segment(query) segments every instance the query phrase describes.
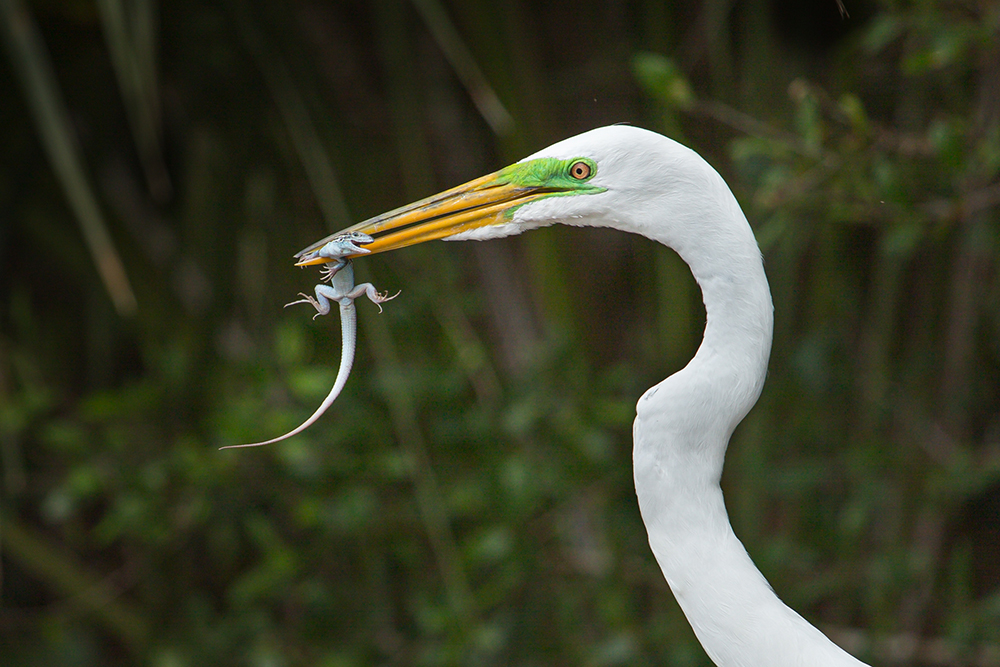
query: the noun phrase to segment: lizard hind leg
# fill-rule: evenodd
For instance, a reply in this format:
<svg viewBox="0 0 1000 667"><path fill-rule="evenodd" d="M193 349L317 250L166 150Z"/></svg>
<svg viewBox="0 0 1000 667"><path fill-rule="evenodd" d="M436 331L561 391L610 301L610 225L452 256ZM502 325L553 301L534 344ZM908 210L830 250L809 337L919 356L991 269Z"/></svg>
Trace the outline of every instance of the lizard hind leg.
<svg viewBox="0 0 1000 667"><path fill-rule="evenodd" d="M389 301L399 296L401 290L389 297L388 291L380 292L370 283L363 283L355 287L348 295L350 298L355 299L365 295L372 303L378 306L380 314L382 311L382 303Z"/></svg>

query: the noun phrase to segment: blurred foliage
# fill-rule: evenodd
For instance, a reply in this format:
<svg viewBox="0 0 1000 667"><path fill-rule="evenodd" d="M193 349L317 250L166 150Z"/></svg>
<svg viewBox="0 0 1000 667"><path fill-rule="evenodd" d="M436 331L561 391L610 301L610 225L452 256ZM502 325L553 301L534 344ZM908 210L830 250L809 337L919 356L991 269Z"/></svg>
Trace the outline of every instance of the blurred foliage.
<svg viewBox="0 0 1000 667"><path fill-rule="evenodd" d="M450 3L415 1L253 3L0 1L6 57L0 67L0 482L0 654L4 665L646 665L708 665L648 550L632 490L630 421L640 392L683 365L697 346L704 317L697 288L679 259L648 241L604 230L548 229L492 244L427 245L357 263L359 278L403 294L381 313L360 302L360 350L346 391L319 424L292 440L268 448L219 452L218 446L269 438L298 424L328 392L337 368L338 322L281 306L318 277L291 268L291 254L333 229L486 172L572 133L620 120L659 129L696 148L726 176L757 230L776 303L775 345L765 395L732 440L724 483L734 527L781 597L862 657L880 665L1000 665L1000 223L1000 9L973 0L847 3L754 2Z"/></svg>

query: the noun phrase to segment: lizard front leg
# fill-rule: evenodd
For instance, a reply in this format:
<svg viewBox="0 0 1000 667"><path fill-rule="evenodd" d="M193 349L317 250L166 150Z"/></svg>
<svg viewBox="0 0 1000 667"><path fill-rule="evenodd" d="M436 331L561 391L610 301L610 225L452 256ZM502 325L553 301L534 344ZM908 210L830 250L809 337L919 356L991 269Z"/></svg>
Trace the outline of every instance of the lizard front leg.
<svg viewBox="0 0 1000 667"><path fill-rule="evenodd" d="M331 284L319 284L314 287L315 298L303 293L299 293L303 298L285 305L285 307L301 303L307 303L313 306L317 311L313 318L328 314L332 308L331 301L341 302L345 299L354 300L350 295L355 290L353 268L350 260L341 258L323 271L323 279Z"/></svg>

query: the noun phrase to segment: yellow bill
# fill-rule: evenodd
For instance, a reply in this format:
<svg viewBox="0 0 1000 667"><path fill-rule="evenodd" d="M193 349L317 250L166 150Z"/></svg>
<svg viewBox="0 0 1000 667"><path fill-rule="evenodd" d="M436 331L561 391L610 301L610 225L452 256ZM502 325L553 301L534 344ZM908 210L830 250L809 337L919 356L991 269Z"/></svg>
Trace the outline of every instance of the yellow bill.
<svg viewBox="0 0 1000 667"><path fill-rule="evenodd" d="M588 183L596 173L596 165L586 157L564 160L552 158L538 158L517 163L499 171L359 223L315 243L296 254L296 265L303 266L336 261L342 257L350 258L397 249L432 240L445 238L482 227L509 223L515 210L521 206L544 197L600 192L604 189ZM373 240L363 243L363 252L339 255L323 250L331 241L351 233L366 235Z"/></svg>

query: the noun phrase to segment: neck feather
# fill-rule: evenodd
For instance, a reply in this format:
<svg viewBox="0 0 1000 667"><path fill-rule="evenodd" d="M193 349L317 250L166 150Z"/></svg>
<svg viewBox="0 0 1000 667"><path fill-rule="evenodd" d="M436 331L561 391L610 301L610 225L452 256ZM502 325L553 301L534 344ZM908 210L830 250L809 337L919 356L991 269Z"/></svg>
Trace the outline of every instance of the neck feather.
<svg viewBox="0 0 1000 667"><path fill-rule="evenodd" d="M839 648L778 599L731 529L719 484L725 452L732 431L758 399L764 380L772 336L773 308L760 253L744 215L720 176L713 201L718 202L711 210L700 209L697 233L657 239L674 248L689 265L702 291L708 317L703 342L693 360L683 369L649 390L639 401L634 429L634 464L637 495L653 552L670 586L704 648L719 667L815 667L864 665ZM683 219L683 211L668 211L674 220Z"/></svg>

